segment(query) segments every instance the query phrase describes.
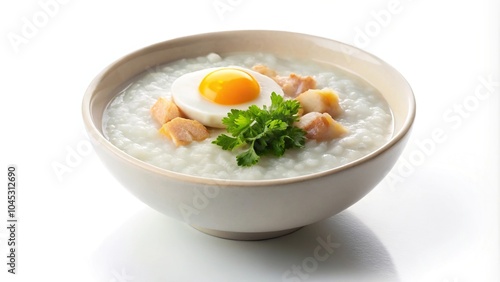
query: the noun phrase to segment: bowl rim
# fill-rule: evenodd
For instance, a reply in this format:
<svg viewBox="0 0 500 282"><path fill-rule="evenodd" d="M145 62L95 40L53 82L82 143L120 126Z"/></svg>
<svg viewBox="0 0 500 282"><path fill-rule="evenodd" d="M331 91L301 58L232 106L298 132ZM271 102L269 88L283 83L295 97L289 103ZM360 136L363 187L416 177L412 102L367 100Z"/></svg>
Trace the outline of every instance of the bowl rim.
<svg viewBox="0 0 500 282"><path fill-rule="evenodd" d="M414 93L408 81L393 67L385 61L374 55L355 46L325 37L303 33L289 31L273 30L226 30L189 35L170 39L159 42L140 48L117 59L106 67L91 81L84 94L82 102L82 114L85 127L88 135L94 138L98 146L102 146L114 156L127 163L145 171L184 182L203 184L213 184L228 187L256 187L282 185L292 183L301 182L326 176L341 172L371 160L388 150L401 141L410 131L415 119L416 113L416 103ZM381 63L385 66L393 70L398 77L409 88L408 97L409 107L407 117L404 121L400 129L382 146L362 157L343 165L318 172L292 177L270 179L248 180L242 180L202 177L173 171L150 164L131 156L114 145L105 137L92 121L91 102L94 96L94 91L108 72L124 61L149 51L155 50L163 45L175 42L180 42L198 40L215 35L236 35L243 36L249 33L286 34L300 37L306 40L326 40L356 50L365 56L369 56Z"/></svg>

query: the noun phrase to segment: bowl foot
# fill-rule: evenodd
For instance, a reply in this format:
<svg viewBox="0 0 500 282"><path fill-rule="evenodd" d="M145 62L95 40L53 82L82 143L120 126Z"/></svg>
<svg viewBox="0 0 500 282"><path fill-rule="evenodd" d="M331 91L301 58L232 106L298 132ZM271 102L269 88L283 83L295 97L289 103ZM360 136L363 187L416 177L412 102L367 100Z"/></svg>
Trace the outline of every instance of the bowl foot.
<svg viewBox="0 0 500 282"><path fill-rule="evenodd" d="M191 225L194 228L204 233L217 237L226 239L237 240L261 240L270 239L286 235L294 232L303 227L300 227L283 230L267 232L237 232L223 231L205 228Z"/></svg>

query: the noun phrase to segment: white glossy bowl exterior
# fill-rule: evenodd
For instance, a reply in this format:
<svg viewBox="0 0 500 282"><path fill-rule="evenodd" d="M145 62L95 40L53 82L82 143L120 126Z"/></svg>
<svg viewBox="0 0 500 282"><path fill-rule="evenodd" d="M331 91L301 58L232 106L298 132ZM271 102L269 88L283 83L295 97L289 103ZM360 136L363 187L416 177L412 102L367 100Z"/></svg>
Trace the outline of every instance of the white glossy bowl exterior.
<svg viewBox="0 0 500 282"><path fill-rule="evenodd" d="M132 194L151 207L169 216L186 222L205 232L218 236L235 239L261 239L277 236L329 217L349 207L364 196L379 183L395 164L405 145L415 116L415 103L412 91L405 79L393 68L378 58L354 47L333 40L302 34L274 31L230 31L191 36L167 41L144 48L126 56L112 64L95 78L84 95L83 104L83 117L86 129L98 155L109 170ZM211 179L189 176L161 169L133 158L111 144L102 134L102 116L105 108L123 84L138 74L159 65L183 58L205 55L211 52L222 54L235 51L264 52L333 64L361 77L378 89L389 103L394 115L394 134L390 141L381 148L366 156L349 164L316 174L285 179L250 181L235 181Z"/></svg>

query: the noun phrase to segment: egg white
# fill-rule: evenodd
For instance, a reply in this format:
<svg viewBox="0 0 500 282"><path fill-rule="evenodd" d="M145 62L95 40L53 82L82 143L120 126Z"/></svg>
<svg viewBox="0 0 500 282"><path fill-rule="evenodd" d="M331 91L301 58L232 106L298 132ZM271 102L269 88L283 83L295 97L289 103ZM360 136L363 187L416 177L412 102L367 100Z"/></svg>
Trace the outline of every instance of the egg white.
<svg viewBox="0 0 500 282"><path fill-rule="evenodd" d="M250 105L256 105L259 107L266 105L270 106L271 102L270 96L272 92L282 96L284 95L283 91L279 85L271 78L249 69L232 66L228 68L235 68L240 69L248 73L254 77L260 86L260 92L257 98L249 102L235 105L223 105L212 102L203 97L199 91L199 86L204 77L211 72L221 68L209 68L185 74L175 80L171 87L172 97L173 101L188 118L196 120L208 127L225 128L221 120L233 109L247 110Z"/></svg>

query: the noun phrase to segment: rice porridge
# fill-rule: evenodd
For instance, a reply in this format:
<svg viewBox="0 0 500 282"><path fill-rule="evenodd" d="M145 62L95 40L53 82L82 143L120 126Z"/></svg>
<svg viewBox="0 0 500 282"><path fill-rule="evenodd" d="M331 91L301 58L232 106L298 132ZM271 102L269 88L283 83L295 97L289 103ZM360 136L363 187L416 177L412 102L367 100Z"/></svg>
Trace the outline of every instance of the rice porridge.
<svg viewBox="0 0 500 282"><path fill-rule="evenodd" d="M377 90L362 80L334 67L320 65L315 63L279 58L273 55L258 53L252 54L236 53L222 56L212 54L196 58L184 59L151 69L136 78L113 99L105 111L103 121L103 130L106 137L111 143L128 154L140 160L164 169L195 176L220 179L253 180L286 178L315 173L349 163L372 152L386 143L393 133L392 114L386 102ZM313 76L316 80L318 88L331 88L338 94L343 113L336 120L349 130L343 137L329 141L318 142L313 140L308 140L304 148L287 150L280 158L263 156L256 165L249 167L238 167L235 158L236 152L223 150L212 142L223 130L209 129L210 136L205 140L178 147L158 133L159 125L152 119L150 109L159 97L170 97L172 83L181 75L203 69L228 66L238 66L248 69L257 64L264 64L282 74L294 73Z"/></svg>

